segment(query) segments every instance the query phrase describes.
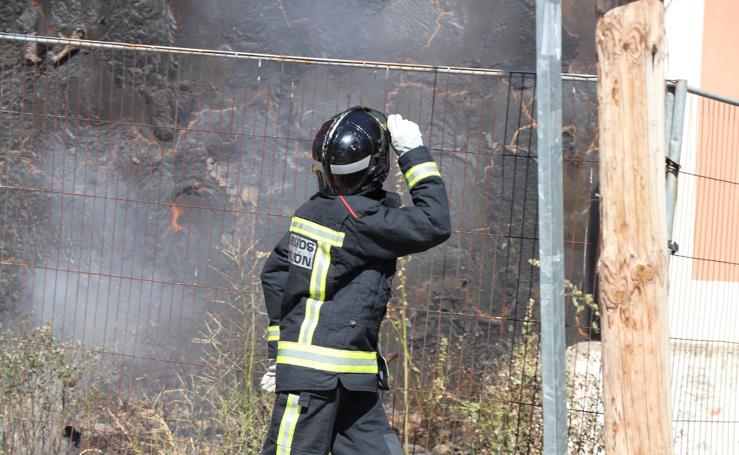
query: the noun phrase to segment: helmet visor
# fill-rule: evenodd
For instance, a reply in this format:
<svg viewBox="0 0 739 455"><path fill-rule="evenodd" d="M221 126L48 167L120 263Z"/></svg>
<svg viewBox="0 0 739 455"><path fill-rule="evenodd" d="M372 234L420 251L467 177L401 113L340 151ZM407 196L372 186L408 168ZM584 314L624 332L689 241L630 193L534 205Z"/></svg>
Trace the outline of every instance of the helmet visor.
<svg viewBox="0 0 739 455"><path fill-rule="evenodd" d="M327 170L319 161L314 164L314 171L318 176L319 180L319 184L324 192L331 194L346 195L354 194L360 191L370 179L367 170L372 163L372 157L368 156L353 163L338 165L329 165Z"/></svg>

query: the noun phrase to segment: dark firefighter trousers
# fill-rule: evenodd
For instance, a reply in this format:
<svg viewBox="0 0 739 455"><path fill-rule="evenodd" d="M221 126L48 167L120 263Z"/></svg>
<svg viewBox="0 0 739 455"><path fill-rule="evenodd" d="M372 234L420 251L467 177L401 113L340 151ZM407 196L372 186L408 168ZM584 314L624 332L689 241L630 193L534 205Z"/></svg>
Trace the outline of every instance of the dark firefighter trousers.
<svg viewBox="0 0 739 455"><path fill-rule="evenodd" d="M389 425L379 394L374 392L349 391L339 383L337 389L319 392L281 393L277 394L267 438L261 455L324 455L330 453L334 455L403 455L399 440Z"/></svg>

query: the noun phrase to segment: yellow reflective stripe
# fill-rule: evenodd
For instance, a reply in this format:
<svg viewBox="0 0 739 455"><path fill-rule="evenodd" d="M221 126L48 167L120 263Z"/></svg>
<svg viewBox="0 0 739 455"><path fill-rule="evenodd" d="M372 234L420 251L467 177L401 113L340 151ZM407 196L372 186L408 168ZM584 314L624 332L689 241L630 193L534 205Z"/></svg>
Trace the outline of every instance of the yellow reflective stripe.
<svg viewBox="0 0 739 455"><path fill-rule="evenodd" d="M277 455L290 455L294 432L299 418L301 407L298 403L299 401L299 395L289 394L287 399L286 408L281 421L277 438Z"/></svg>
<svg viewBox="0 0 739 455"><path fill-rule="evenodd" d="M416 165L409 169L404 175L407 181L409 189L413 187L418 182L429 177L436 176L441 177L437 164L432 161Z"/></svg>
<svg viewBox="0 0 739 455"><path fill-rule="evenodd" d="M300 234L318 242L326 242L333 246L338 247L342 246L345 235L343 232L333 230L314 222L298 217L293 217L291 222L290 231Z"/></svg>
<svg viewBox="0 0 739 455"><path fill-rule="evenodd" d="M305 305L305 315L301 327L298 340L301 345L310 345L319 320L321 308L326 298L326 287L331 261L331 247L342 247L345 236L342 232L333 230L312 221L297 217L292 217L290 231L315 241L317 247L312 266L309 287L309 297Z"/></svg>
<svg viewBox="0 0 739 455"><path fill-rule="evenodd" d="M319 300L309 299L306 302L306 313L301 328L298 341L300 343L311 344L313 336L318 323L321 307L324 302Z"/></svg>
<svg viewBox="0 0 739 455"><path fill-rule="evenodd" d="M368 365L337 365L333 363L329 363L286 356L277 356L277 363L282 364L286 364L314 369L334 373L355 373L378 374L378 368L376 365L372 366Z"/></svg>
<svg viewBox="0 0 739 455"><path fill-rule="evenodd" d="M318 246L316 252L311 277L309 292L311 298L323 301L326 297L326 283L331 261L330 252L331 246L325 242L318 242Z"/></svg>
<svg viewBox="0 0 739 455"><path fill-rule="evenodd" d="M276 362L280 364L287 364L336 373L367 373L374 374L378 373L377 356L375 352L344 350L286 341L280 341L278 345L278 352Z"/></svg>
<svg viewBox="0 0 739 455"><path fill-rule="evenodd" d="M267 337L268 341L278 341L280 336L280 327L276 325L274 326L268 326L267 331Z"/></svg>
<svg viewBox="0 0 739 455"><path fill-rule="evenodd" d="M312 353L323 356L345 359L350 359L371 360L376 361L377 352L371 351L360 351L337 349L313 345L309 345L288 341L280 341L277 349L288 349Z"/></svg>

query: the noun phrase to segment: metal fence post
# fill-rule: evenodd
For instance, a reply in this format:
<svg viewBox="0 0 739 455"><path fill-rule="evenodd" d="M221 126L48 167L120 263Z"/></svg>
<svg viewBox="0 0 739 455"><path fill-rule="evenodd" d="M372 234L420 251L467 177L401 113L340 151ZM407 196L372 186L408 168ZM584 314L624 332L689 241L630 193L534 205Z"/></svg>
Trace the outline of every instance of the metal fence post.
<svg viewBox="0 0 739 455"><path fill-rule="evenodd" d="M564 279L564 250L561 129L562 125L561 60L561 0L537 0L536 9L537 41L537 107L536 111L537 135L539 215L539 234L542 374L544 429L544 453L550 455L567 453L567 422L565 344Z"/></svg>
<svg viewBox="0 0 739 455"><path fill-rule="evenodd" d="M682 144L687 92L688 88L686 80L679 80L674 87L674 94L669 90L666 99L667 103L666 120L667 182L666 193L667 199L666 203L667 215L667 231L668 247L672 254L678 251L679 245L675 243L672 237L675 210Z"/></svg>

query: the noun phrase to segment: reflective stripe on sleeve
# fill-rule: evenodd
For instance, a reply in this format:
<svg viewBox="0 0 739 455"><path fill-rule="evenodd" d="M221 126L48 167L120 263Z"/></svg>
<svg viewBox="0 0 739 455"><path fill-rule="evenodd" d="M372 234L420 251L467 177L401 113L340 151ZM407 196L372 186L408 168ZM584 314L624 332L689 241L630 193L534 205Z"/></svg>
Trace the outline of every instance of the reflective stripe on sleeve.
<svg viewBox="0 0 739 455"><path fill-rule="evenodd" d="M361 373L378 374L377 356L376 352L355 351L336 349L285 341L280 341L278 345L278 352L276 362L280 364L286 364L310 368L333 373Z"/></svg>
<svg viewBox="0 0 739 455"><path fill-rule="evenodd" d="M299 395L289 394L287 400L286 408L281 421L277 438L277 455L290 455L295 430L300 414L301 406L298 404L299 400Z"/></svg>
<svg viewBox="0 0 739 455"><path fill-rule="evenodd" d="M413 188L416 184L424 179L434 176L441 177L437 164L432 161L416 165L409 169L404 175L408 184L409 189Z"/></svg>
<svg viewBox="0 0 739 455"><path fill-rule="evenodd" d="M278 341L280 336L280 328L277 324L273 326L268 326L267 331L267 337L268 341Z"/></svg>

